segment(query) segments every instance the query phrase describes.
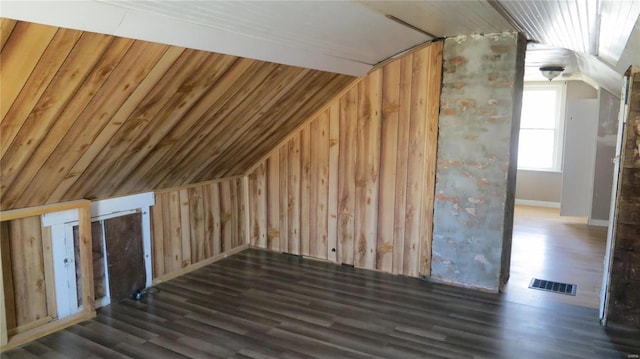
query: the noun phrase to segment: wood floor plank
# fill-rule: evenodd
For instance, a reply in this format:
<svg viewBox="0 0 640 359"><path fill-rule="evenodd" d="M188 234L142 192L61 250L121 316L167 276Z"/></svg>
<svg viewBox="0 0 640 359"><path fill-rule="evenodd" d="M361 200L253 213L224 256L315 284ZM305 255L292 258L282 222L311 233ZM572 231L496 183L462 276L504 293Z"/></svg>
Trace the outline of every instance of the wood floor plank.
<svg viewBox="0 0 640 359"><path fill-rule="evenodd" d="M132 358L148 359L155 358L180 359L186 359L190 357L185 356L168 349L159 346L153 343L148 342L140 346L133 346L126 343L122 343L118 345L116 349L120 352Z"/></svg>
<svg viewBox="0 0 640 359"><path fill-rule="evenodd" d="M130 299L99 309L97 317L4 354L1 358L90 357L172 358L506 358L623 358L640 353L640 332L600 327L596 309L552 301L543 306L510 301L508 295L486 293L434 283L418 279L353 268L262 250L250 249L157 286L158 291L137 302Z"/></svg>
<svg viewBox="0 0 640 359"><path fill-rule="evenodd" d="M195 345L191 346L179 341L167 340L164 338L160 337L152 340L151 342L159 346L190 358L199 359L211 359L224 358L221 356L215 355L199 349L200 345Z"/></svg>

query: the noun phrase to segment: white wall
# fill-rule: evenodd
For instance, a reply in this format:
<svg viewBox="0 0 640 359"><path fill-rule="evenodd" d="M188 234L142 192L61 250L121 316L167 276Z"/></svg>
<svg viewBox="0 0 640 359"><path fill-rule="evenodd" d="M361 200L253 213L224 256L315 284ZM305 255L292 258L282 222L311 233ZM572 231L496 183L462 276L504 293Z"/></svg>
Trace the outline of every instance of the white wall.
<svg viewBox="0 0 640 359"><path fill-rule="evenodd" d="M562 172L556 172L530 171L522 170L518 170L516 184L516 199L559 203L561 198L562 182Z"/></svg>
<svg viewBox="0 0 640 359"><path fill-rule="evenodd" d="M560 203L562 190L562 172L531 171L518 170L517 174L516 193L516 199L524 200L550 202ZM567 101L575 99L598 99L598 91L594 88L582 81L567 81L567 92L566 97Z"/></svg>

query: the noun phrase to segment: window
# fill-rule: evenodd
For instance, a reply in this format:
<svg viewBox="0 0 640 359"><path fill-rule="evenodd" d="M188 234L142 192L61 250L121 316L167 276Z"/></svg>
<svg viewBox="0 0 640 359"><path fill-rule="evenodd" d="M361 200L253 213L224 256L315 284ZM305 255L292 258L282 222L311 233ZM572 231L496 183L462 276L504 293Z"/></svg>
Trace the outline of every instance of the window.
<svg viewBox="0 0 640 359"><path fill-rule="evenodd" d="M565 87L564 83L528 83L524 85L518 153L518 169L545 171L561 171L562 165L563 131L564 117Z"/></svg>

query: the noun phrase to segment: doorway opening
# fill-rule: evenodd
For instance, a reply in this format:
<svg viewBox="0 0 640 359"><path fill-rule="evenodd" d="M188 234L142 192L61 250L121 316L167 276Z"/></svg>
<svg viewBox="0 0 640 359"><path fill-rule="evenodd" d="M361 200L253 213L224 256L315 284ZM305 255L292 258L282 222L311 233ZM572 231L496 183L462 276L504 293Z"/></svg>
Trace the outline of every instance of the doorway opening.
<svg viewBox="0 0 640 359"><path fill-rule="evenodd" d="M598 90L581 81L568 81L549 84L534 83L533 90L543 91L554 88L564 92L556 97L558 109L557 131L562 134L560 141L548 142L544 149L538 149L541 141L535 141L527 153L531 156L523 167L519 161L511 259L510 278L504 289L507 300L544 307L560 303L565 303L592 308L599 308L603 274L603 260L606 252L609 205L613 180L612 150L614 154L617 128L619 100L604 90ZM577 285L576 296L567 296L549 292L537 291L527 288L533 277ZM539 118L550 115L537 113L536 109L551 106L548 101L544 104L527 102L527 83L525 83L522 117L526 126L535 128ZM549 161L538 161L550 168L529 168L538 154L554 153ZM527 145L525 133L525 142L520 143L519 151Z"/></svg>
<svg viewBox="0 0 640 359"><path fill-rule="evenodd" d="M585 217L560 216L560 209L521 205L517 205L515 209L510 276L509 281L505 287L505 298L510 301L543 307L547 307L557 303L564 303L593 308L599 307L603 270L603 260L605 253L607 234L607 227L589 226ZM555 293L533 290L528 287L532 278L538 278L577 285L576 296L568 296Z"/></svg>
<svg viewBox="0 0 640 359"><path fill-rule="evenodd" d="M92 247L94 290L95 299L97 308L128 298L137 290L145 287L146 281L146 275L143 250L142 221L142 213L138 211L131 214L112 216L101 216L92 221ZM78 224L69 224L67 227L71 227L76 257L76 273L79 273L79 245ZM79 299L83 289L79 285L77 289Z"/></svg>

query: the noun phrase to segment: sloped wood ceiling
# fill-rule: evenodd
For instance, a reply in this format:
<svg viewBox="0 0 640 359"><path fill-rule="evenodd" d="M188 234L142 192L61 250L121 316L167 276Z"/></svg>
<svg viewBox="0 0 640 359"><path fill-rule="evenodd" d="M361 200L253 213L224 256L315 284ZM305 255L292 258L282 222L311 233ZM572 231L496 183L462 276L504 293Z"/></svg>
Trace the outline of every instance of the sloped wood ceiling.
<svg viewBox="0 0 640 359"><path fill-rule="evenodd" d="M95 199L172 187L242 174L282 141L287 135L355 80L353 77L160 44L5 19L0 19L1 72L0 177L2 210L84 198Z"/></svg>

